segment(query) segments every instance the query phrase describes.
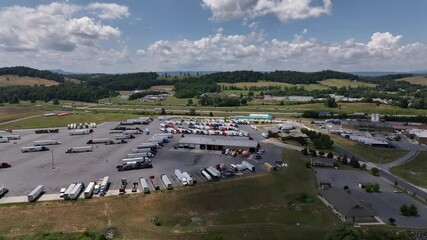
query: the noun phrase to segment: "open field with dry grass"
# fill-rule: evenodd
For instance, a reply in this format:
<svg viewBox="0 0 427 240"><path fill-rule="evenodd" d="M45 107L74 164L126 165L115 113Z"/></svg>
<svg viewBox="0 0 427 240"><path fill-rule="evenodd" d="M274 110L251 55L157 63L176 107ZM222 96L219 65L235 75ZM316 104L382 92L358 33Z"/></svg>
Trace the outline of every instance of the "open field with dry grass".
<svg viewBox="0 0 427 240"><path fill-rule="evenodd" d="M0 106L0 126L5 126L1 123L13 120L27 117L35 115L40 115L44 112L42 108L28 107L7 106Z"/></svg>
<svg viewBox="0 0 427 240"><path fill-rule="evenodd" d="M339 221L315 196L317 192L317 185L312 170L305 167L306 158L301 153L293 151L285 151L283 157L290 167L268 174L263 174L211 183L202 184L192 187L182 188L145 195L141 194L108 197L74 202L55 201L31 204L20 204L0 205L0 235L12 238L24 235L30 235L42 232L79 232L87 230L95 231L109 227L116 227L123 239L199 239L205 235L213 235L221 236L225 239L281 239L285 236L290 239L320 239ZM301 193L308 193L311 201L303 202L296 200ZM162 226L155 226L149 221L152 216L157 216L162 222ZM197 223L190 220L195 216L201 217L202 221Z"/></svg>
<svg viewBox="0 0 427 240"><path fill-rule="evenodd" d="M427 77L425 76L413 76L415 77L411 77L403 78L396 81L406 81L412 83L410 84L415 84L426 85L427 87Z"/></svg>
<svg viewBox="0 0 427 240"><path fill-rule="evenodd" d="M319 82L319 84L330 87L338 87L336 88L345 87L349 87L353 88L362 87L375 87L376 85L376 84L361 82L343 79L327 79Z"/></svg>
<svg viewBox="0 0 427 240"><path fill-rule="evenodd" d="M2 75L4 76L0 76L0 84L2 83L10 85L24 85L29 86L40 85L51 86L58 85L59 83L54 81L45 79L30 77L25 76L7 75Z"/></svg>

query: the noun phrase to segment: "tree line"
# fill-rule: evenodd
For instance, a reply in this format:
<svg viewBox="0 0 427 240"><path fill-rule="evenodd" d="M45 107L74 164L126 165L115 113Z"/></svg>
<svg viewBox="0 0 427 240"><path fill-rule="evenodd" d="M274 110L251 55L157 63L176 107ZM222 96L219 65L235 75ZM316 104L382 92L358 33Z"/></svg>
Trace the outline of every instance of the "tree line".
<svg viewBox="0 0 427 240"><path fill-rule="evenodd" d="M198 96L199 96L204 93L207 93L220 92L221 88L220 86L213 81L205 78L204 77L200 77L198 78L188 78L181 80L176 81L174 85L175 89L175 97L180 98L192 98Z"/></svg>
<svg viewBox="0 0 427 240"><path fill-rule="evenodd" d="M46 102L51 101L55 99L88 102L95 102L99 99L116 96L118 95L118 93L101 87L96 87L83 84L65 83L60 85L47 87L45 86L16 86L0 87L0 102L8 102L15 103L21 101L32 101L41 100Z"/></svg>
<svg viewBox="0 0 427 240"><path fill-rule="evenodd" d="M14 67L6 67L0 68L0 76L6 75L10 75L25 76L39 78L50 80L61 83L63 83L65 79L63 75L51 72L52 71L34 69L32 68L21 66L18 66Z"/></svg>

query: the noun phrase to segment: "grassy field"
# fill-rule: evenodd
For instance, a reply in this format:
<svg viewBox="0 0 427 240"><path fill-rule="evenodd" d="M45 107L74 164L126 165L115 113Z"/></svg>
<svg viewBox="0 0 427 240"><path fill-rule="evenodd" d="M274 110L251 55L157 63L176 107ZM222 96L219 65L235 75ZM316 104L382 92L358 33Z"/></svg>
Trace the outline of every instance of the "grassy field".
<svg viewBox="0 0 427 240"><path fill-rule="evenodd" d="M392 173L413 184L419 186L426 188L427 188L427 152L420 152L420 153L417 157L410 161L404 164L390 169L391 173Z"/></svg>
<svg viewBox="0 0 427 240"><path fill-rule="evenodd" d="M28 85L26 86L42 85L49 86L58 85L59 83L54 81L40 78L29 77L25 76L5 75L1 76L0 77L0 84L15 85Z"/></svg>
<svg viewBox="0 0 427 240"><path fill-rule="evenodd" d="M2 125L1 123L13 120L27 117L36 115L40 115L43 111L43 109L41 108L28 107L10 106L0 106L0 125Z"/></svg>
<svg viewBox="0 0 427 240"><path fill-rule="evenodd" d="M361 82L354 81L343 79L327 79L319 82L319 84L330 87L335 87L339 88L344 87L349 87L353 88L362 87L375 87L376 85L376 84Z"/></svg>
<svg viewBox="0 0 427 240"><path fill-rule="evenodd" d="M110 121L117 121L138 117L138 115L123 113L96 113L78 112L73 113L73 114L61 117L51 116L53 117L47 117L41 116L33 118L2 125L3 128L22 129L40 128L59 127L64 127L71 123L76 123L93 122L100 123Z"/></svg>
<svg viewBox="0 0 427 240"><path fill-rule="evenodd" d="M364 159L373 163L383 164L392 162L407 154L409 152L404 150L396 150L381 148L376 148L362 144L358 143L354 141L337 136L332 135L334 142L340 146L352 152L356 155Z"/></svg>
<svg viewBox="0 0 427 240"><path fill-rule="evenodd" d="M94 231L112 226L117 228L124 239L199 239L205 235L213 235L221 236L225 239L283 239L283 235L288 239L309 239L317 240L322 238L339 221L315 196L317 189L313 171L305 167L306 158L300 153L293 151L284 151L284 159L290 167L268 174L264 174L213 183L202 184L189 188L177 188L172 191L164 191L160 193L145 195L140 194L109 197L71 202L57 201L32 204L0 205L0 234L11 238L22 235L35 234L41 232L79 232L87 230ZM149 221L152 216L156 216L164 223L159 227L155 226ZM303 202L296 200L301 193L308 193L311 201ZM199 216L203 222L191 222L193 216Z"/></svg>
<svg viewBox="0 0 427 240"><path fill-rule="evenodd" d="M410 84L415 84L426 85L427 87L427 77L425 76L413 76L415 77L411 77L403 78L396 81L406 81L412 83Z"/></svg>

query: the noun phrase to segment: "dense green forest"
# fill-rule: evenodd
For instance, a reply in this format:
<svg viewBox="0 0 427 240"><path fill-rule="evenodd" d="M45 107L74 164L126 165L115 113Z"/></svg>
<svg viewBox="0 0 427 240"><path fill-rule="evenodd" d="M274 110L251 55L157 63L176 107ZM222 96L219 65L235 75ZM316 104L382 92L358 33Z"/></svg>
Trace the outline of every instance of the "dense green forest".
<svg viewBox="0 0 427 240"><path fill-rule="evenodd" d="M21 100L26 100L33 101L37 100L50 101L54 99L67 100L79 101L88 102L95 102L99 99L118 95L118 93L101 87L95 87L84 84L65 83L60 85L47 87L43 86L18 86L0 87L0 102L6 102L15 103Z"/></svg>
<svg viewBox="0 0 427 240"><path fill-rule="evenodd" d="M212 80L207 79L202 77L200 78L190 78L192 77L185 79L176 81L174 86L175 88L175 96L178 98L192 98L200 95L204 93L215 92L220 92L221 88L221 87Z"/></svg>
<svg viewBox="0 0 427 240"><path fill-rule="evenodd" d="M39 70L27 67L19 66L15 66L17 67L6 67L0 68L0 76L7 75L16 75L21 76L36 77L54 81L62 83L64 82L64 76L60 74L55 73L45 70Z"/></svg>

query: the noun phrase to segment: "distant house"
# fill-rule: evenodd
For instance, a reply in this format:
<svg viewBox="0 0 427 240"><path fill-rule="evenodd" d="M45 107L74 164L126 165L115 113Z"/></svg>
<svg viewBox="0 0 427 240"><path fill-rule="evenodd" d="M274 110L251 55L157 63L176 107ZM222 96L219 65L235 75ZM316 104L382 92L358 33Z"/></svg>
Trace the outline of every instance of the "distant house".
<svg viewBox="0 0 427 240"><path fill-rule="evenodd" d="M316 158L311 158L310 162L313 167L334 167L336 163L337 162L333 159L327 158L323 158L320 157Z"/></svg>
<svg viewBox="0 0 427 240"><path fill-rule="evenodd" d="M339 189L335 187L331 187L327 188L319 189L319 194L323 199L325 204L343 221L358 223L368 223L377 222L375 215L372 211L353 198L347 191Z"/></svg>

